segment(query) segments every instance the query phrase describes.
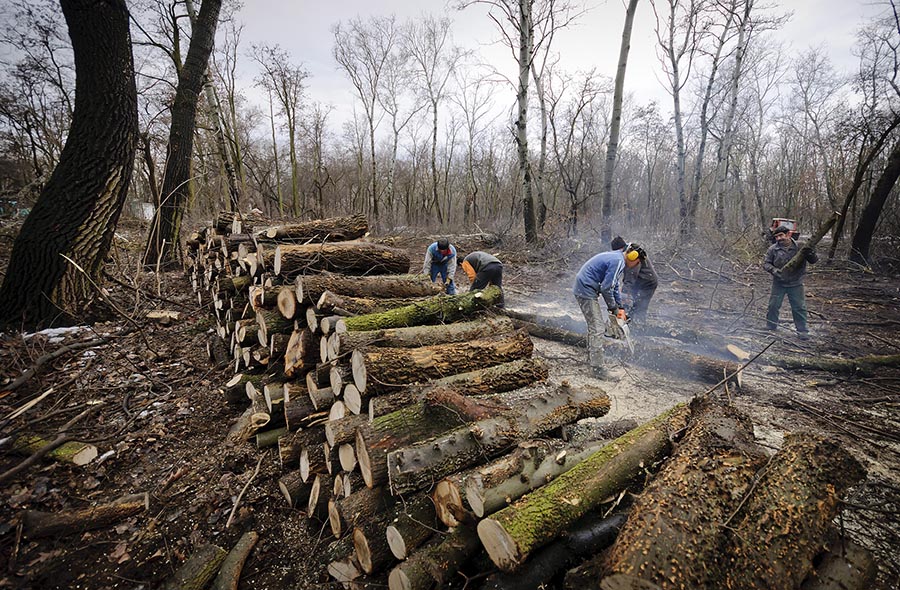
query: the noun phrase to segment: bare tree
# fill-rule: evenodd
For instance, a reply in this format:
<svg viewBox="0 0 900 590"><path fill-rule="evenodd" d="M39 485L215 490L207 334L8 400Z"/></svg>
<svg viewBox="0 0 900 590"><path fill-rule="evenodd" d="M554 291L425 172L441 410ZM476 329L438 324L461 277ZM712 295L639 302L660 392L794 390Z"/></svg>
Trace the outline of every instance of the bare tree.
<svg viewBox="0 0 900 590"><path fill-rule="evenodd" d="M110 246L131 179L137 131L137 101L127 7L122 0L88 1L62 0L61 4L71 37L76 73L75 103L71 129L59 162L17 237L0 293L0 325L42 326L72 320L89 299ZM106 100L95 100L102 95Z"/></svg>

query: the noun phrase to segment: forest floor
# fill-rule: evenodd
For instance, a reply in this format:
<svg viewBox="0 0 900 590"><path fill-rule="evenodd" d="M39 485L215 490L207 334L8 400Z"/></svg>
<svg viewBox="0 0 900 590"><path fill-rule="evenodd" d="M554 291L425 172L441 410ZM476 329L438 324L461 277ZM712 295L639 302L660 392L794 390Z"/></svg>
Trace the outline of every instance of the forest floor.
<svg viewBox="0 0 900 590"><path fill-rule="evenodd" d="M135 325L117 314L86 329L62 336L7 334L0 336L0 393L42 356L64 345L108 335L109 343L60 356L12 392L0 394L0 474L24 460L10 452L9 436L31 431L52 437L63 424L95 403L97 409L71 433L98 446L100 457L80 468L45 460L0 486L0 587L46 589L157 588L197 546L208 542L230 549L244 531L257 530L260 539L243 570L241 588L333 588L317 557L328 544L327 525L312 524L301 511L288 509L276 483L281 471L275 451L227 442L225 434L240 412L224 403L218 389L233 373L210 367L205 346L213 321L208 309L200 307L183 273L136 275L136 255L141 245L140 228L122 227L108 268L110 296L130 318L141 318L150 308L179 311L183 319L169 326L138 319ZM762 328L771 279L759 268L765 244L738 240L677 251L663 237L640 236L660 276L660 286L651 305L652 323L709 332L755 355L774 339L774 345L746 369L743 388L733 394L735 404L752 418L760 442L775 449L786 432L811 429L835 438L867 467L867 480L852 490L842 520L851 537L874 552L880 569L878 588L891 589L900 573L900 369L885 369L869 376L847 376L807 371L787 371L766 365L766 354L852 357L900 352L900 279L837 263L812 265L806 284L813 339L801 342L790 327L788 302L782 309L782 329L774 335ZM506 241L495 251L505 264L504 285L509 309L583 321L569 290L576 270L600 246L596 238L585 241L561 240L536 252ZM633 417L641 423L709 388L687 376L657 373L611 360L611 377L600 382L612 399L611 417ZM150 493L150 509L111 528L35 540L21 539L14 518L25 509L53 512L78 509L138 492ZM588 374L585 350L535 338L535 354L550 363L552 378L578 383L598 383ZM393 244L408 249L416 271L427 237L393 237ZM0 270L5 269L15 227L4 226L0 235ZM10 422L10 413L53 388L40 402ZM238 494L247 487L230 526L225 528ZM670 346L688 347L682 340L665 339ZM725 351L705 350L720 357Z"/></svg>

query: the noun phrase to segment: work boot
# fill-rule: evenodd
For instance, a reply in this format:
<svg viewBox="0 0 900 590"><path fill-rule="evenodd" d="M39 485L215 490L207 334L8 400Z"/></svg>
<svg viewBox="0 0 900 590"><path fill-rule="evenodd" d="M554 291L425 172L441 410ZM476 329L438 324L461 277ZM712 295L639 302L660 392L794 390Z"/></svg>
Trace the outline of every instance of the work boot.
<svg viewBox="0 0 900 590"><path fill-rule="evenodd" d="M810 335L808 331L802 331L797 333L799 339L803 341L807 341L810 340Z"/></svg>

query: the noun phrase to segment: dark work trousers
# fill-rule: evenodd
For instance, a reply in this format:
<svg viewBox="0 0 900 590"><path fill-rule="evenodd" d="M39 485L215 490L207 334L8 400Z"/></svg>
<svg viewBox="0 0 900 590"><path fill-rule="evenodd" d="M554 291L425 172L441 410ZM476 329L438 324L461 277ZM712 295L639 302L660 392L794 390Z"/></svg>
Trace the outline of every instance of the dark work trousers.
<svg viewBox="0 0 900 590"><path fill-rule="evenodd" d="M797 286L789 287L782 286L776 282L773 282L772 289L768 305L767 320L767 327L773 330L777 328L779 319L779 314L785 295L787 295L791 308L793 319L797 332L804 333L808 331L807 323L808 319L807 309L805 299L805 290L802 284Z"/></svg>
<svg viewBox="0 0 900 590"><path fill-rule="evenodd" d="M502 291L502 281L503 267L502 263L496 262L491 262L479 270L476 274L474 281L472 282L470 290L482 290L490 285L495 285L501 289L501 297L498 306L503 308L504 302Z"/></svg>
<svg viewBox="0 0 900 590"><path fill-rule="evenodd" d="M598 368L602 367L603 356L602 347L603 338L606 328L604 311L596 298L584 298L575 296L576 300L584 315L587 326L588 363L593 368Z"/></svg>
<svg viewBox="0 0 900 590"><path fill-rule="evenodd" d="M446 284L446 288L445 290L448 295L456 295L456 289L453 280L447 282L448 262L446 261L442 263L432 263L430 269L430 276L433 283L440 274L442 282Z"/></svg>
<svg viewBox="0 0 900 590"><path fill-rule="evenodd" d="M629 314L633 318L638 321L642 321L646 320L649 304L657 288L657 284L644 285L636 284L630 287L629 293L633 301Z"/></svg>

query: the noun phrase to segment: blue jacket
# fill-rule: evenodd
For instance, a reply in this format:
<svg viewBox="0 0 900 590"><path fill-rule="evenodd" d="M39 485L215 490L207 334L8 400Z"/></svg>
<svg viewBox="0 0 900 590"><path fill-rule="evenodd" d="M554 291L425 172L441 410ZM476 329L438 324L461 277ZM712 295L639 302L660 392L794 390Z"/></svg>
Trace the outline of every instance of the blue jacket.
<svg viewBox="0 0 900 590"><path fill-rule="evenodd" d="M614 310L622 306L620 291L621 277L625 267L625 260L622 250L599 253L586 262L577 273L573 289L574 295L579 298L594 299L602 296L609 310Z"/></svg>
<svg viewBox="0 0 900 590"><path fill-rule="evenodd" d="M450 252L449 256L443 256L437 246L437 242L433 242L426 250L422 274L430 274L432 264L442 264L447 263L447 276L449 280L454 280L457 263L457 252L454 246L450 243Z"/></svg>

